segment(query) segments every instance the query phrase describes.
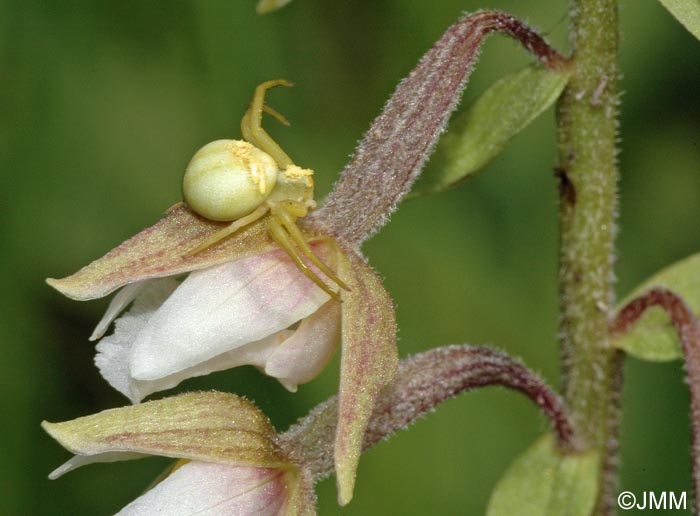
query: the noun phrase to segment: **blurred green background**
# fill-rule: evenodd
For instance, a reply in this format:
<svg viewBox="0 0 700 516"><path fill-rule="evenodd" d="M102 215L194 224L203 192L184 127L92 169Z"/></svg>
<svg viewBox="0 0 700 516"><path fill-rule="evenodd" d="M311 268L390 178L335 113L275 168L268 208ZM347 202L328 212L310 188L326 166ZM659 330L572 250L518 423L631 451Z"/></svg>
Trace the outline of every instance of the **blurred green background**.
<svg viewBox="0 0 700 516"><path fill-rule="evenodd" d="M0 515L108 515L138 495L168 463L159 458L86 467L53 482L46 475L70 455L39 429L40 420L65 420L128 403L101 379L92 363L93 345L86 340L108 301L81 303L66 300L43 283L44 278L66 276L158 219L164 209L180 199L180 175L194 151L210 140L238 136L238 123L256 84L271 78L289 78L297 87L273 92L269 102L294 122L290 129L268 120L265 126L299 164L315 169L319 199L328 191L355 145L396 84L462 11L495 6L526 18L565 50L568 2L561 0L376 0L372 2L297 0L278 13L257 17L253 1L42 2L0 0L0 152L3 258L1 405ZM401 356L439 345L456 343L491 344L519 356L558 386L556 286L557 222L553 112L549 111L515 140L485 172L453 191L405 203L388 226L366 246L366 253L397 302ZM622 1L621 224L617 270L620 296L665 264L700 250L700 45L654 1ZM438 411L363 456L354 500L346 509L336 506L333 478L317 487L321 515L482 514L494 484L510 461L548 427L544 419L521 395L493 388L468 393L439 407ZM689 490L688 399L680 363L658 365L627 361L621 487L632 491ZM216 388L250 396L281 430L337 389L337 359L333 367L294 396L248 367L182 383L178 390ZM498 77L531 61L512 41L495 36L487 42L462 104L468 103Z"/></svg>

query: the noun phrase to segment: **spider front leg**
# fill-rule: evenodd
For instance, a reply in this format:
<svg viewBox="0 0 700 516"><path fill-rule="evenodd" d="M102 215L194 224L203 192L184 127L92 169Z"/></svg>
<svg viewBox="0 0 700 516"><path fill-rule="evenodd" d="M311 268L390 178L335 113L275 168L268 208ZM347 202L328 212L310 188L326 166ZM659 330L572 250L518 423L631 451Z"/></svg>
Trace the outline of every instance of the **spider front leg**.
<svg viewBox="0 0 700 516"><path fill-rule="evenodd" d="M290 202L276 205L271 208L272 214L268 226L271 236L284 249L300 270L304 274L334 299L340 300L339 294L328 286L307 264L302 257L302 255L312 263L341 289L349 290L348 286L319 259L310 247L301 231L296 224L295 219L306 215L307 208L301 204Z"/></svg>
<svg viewBox="0 0 700 516"><path fill-rule="evenodd" d="M264 101L267 90L277 86L291 87L293 84L287 80L273 80L262 83L256 87L253 98L241 121L241 129L244 139L273 157L281 169L284 169L293 163L291 159L262 127L262 113L266 112L284 124L289 125L288 120L275 110L264 103Z"/></svg>

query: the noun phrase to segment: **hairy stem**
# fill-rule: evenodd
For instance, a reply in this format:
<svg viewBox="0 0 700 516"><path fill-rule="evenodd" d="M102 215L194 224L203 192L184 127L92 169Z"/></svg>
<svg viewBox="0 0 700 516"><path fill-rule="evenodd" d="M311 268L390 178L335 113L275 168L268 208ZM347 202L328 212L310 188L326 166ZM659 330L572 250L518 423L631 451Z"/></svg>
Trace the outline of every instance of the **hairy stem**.
<svg viewBox="0 0 700 516"><path fill-rule="evenodd" d="M606 458L602 464L600 494L595 514L610 514L616 487L617 430L619 421L619 396L622 362L619 354L607 345L609 320L613 303L613 262L618 171L616 166L617 94L618 70L617 63L618 25L616 0L574 0L572 38L574 48L571 65L573 75L559 103L557 113L559 148L559 165L556 171L560 182L560 332L563 367L563 392L575 426L586 448L600 448Z"/></svg>
<svg viewBox="0 0 700 516"><path fill-rule="evenodd" d="M542 379L517 360L503 353L486 348L465 345L436 348L419 354L401 361L394 381L380 393L364 437L363 450L373 446L432 410L442 402L461 393L479 387L498 385L521 392L537 405L548 418L561 448L565 450L578 450L579 446L560 397L546 385ZM316 407L311 413L280 436L280 444L296 464L301 464L318 480L330 474L333 470L332 450L337 420L337 397L333 397Z"/></svg>
<svg viewBox="0 0 700 516"><path fill-rule="evenodd" d="M685 365L690 393L690 399L692 474L694 503L693 514L700 515L700 325L692 311L680 296L666 289L657 288L651 290L627 304L620 312L611 326L611 333L623 333L628 330L647 309L653 306L660 306L668 313L679 336L685 357Z"/></svg>

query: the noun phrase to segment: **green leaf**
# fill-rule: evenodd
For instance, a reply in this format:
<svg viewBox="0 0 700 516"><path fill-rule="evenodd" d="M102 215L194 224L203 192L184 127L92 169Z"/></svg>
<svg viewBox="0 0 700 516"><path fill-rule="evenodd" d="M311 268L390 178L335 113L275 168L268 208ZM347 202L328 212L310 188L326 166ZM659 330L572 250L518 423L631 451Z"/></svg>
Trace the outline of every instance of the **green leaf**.
<svg viewBox="0 0 700 516"><path fill-rule="evenodd" d="M538 440L512 463L493 491L487 510L487 516L512 516L516 515L539 516L589 516L594 508L598 488L599 454L595 451L562 455L557 449L554 438L550 433Z"/></svg>
<svg viewBox="0 0 700 516"><path fill-rule="evenodd" d="M612 345L639 359L648 361L659 362L680 359L683 355L678 336L667 313L661 307L652 307L646 311L626 333L612 339ZM700 313L700 254L696 254L666 267L636 288L618 305L618 310L625 306L628 302L654 287L662 287L672 291L681 296L695 314Z"/></svg>
<svg viewBox="0 0 700 516"><path fill-rule="evenodd" d="M260 0L256 6L256 10L258 14L265 14L279 9L287 5L292 0Z"/></svg>
<svg viewBox="0 0 700 516"><path fill-rule="evenodd" d="M570 76L568 71L554 70L532 65L517 73L506 76L495 83L471 106L455 120L449 131L442 137L430 162L428 170L419 178L413 189L413 195L418 195L437 192L456 185L486 165L500 153L509 141L552 104L560 95Z"/></svg>
<svg viewBox="0 0 700 516"><path fill-rule="evenodd" d="M698 39L700 39L700 0L660 0L661 4L683 25Z"/></svg>

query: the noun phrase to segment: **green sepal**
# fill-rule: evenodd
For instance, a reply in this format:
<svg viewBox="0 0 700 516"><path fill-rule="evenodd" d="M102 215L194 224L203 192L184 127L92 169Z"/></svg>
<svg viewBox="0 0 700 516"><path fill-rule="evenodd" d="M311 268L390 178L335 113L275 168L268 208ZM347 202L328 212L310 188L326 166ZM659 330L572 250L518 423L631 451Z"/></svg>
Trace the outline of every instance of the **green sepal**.
<svg viewBox="0 0 700 516"><path fill-rule="evenodd" d="M59 279L50 278L46 280L48 284L69 298L82 301L103 297L128 284L143 280L177 275L244 258L273 247L275 243L267 230L267 217L262 218L204 252L189 256L185 254L230 223L211 221L193 212L183 203L179 203L169 209L157 223L133 236L115 248L70 276Z"/></svg>
<svg viewBox="0 0 700 516"><path fill-rule="evenodd" d="M497 484L491 496L487 510L487 516L510 516L517 515L540 516L590 516L596 502L599 480L599 454L594 450L581 453L562 453L558 449L554 438L550 433L539 439L527 450L513 461L506 472Z"/></svg>
<svg viewBox="0 0 700 516"><path fill-rule="evenodd" d="M536 65L531 65L516 73L505 76L494 84L472 105L453 122L448 132L442 137L426 170L413 187L412 196L438 192L458 184L485 166L503 150L509 141L556 101L569 80L570 74L567 70L555 70Z"/></svg>
<svg viewBox="0 0 700 516"><path fill-rule="evenodd" d="M52 474L52 479L83 464L136 458L153 455L241 466L288 468L292 466L276 444L276 434L268 418L251 402L232 394L213 392L189 393L136 405L106 410L99 413L60 423L42 422L42 428L67 449L83 460L70 462Z"/></svg>
<svg viewBox="0 0 700 516"><path fill-rule="evenodd" d="M700 39L700 0L660 0L661 4L690 32L698 39Z"/></svg>
<svg viewBox="0 0 700 516"><path fill-rule="evenodd" d="M672 324L669 316L661 307L655 306L645 311L629 330L623 334L611 338L611 345L641 360L656 362L670 361L683 358L683 353L677 331ZM662 287L672 291L681 297L695 314L700 313L700 254L695 254L663 269L637 287L619 303L618 309L623 308L628 302L654 287Z"/></svg>
<svg viewBox="0 0 700 516"><path fill-rule="evenodd" d="M398 364L398 352L396 344L396 327L395 314L392 301L377 275L361 256L353 252L339 252L338 274L348 283L349 290L342 293L343 306L342 315L342 348L340 381L338 397L338 419L334 449L334 457L339 505L346 505L352 499L356 474L363 443L364 434L381 389L391 381L395 374Z"/></svg>

